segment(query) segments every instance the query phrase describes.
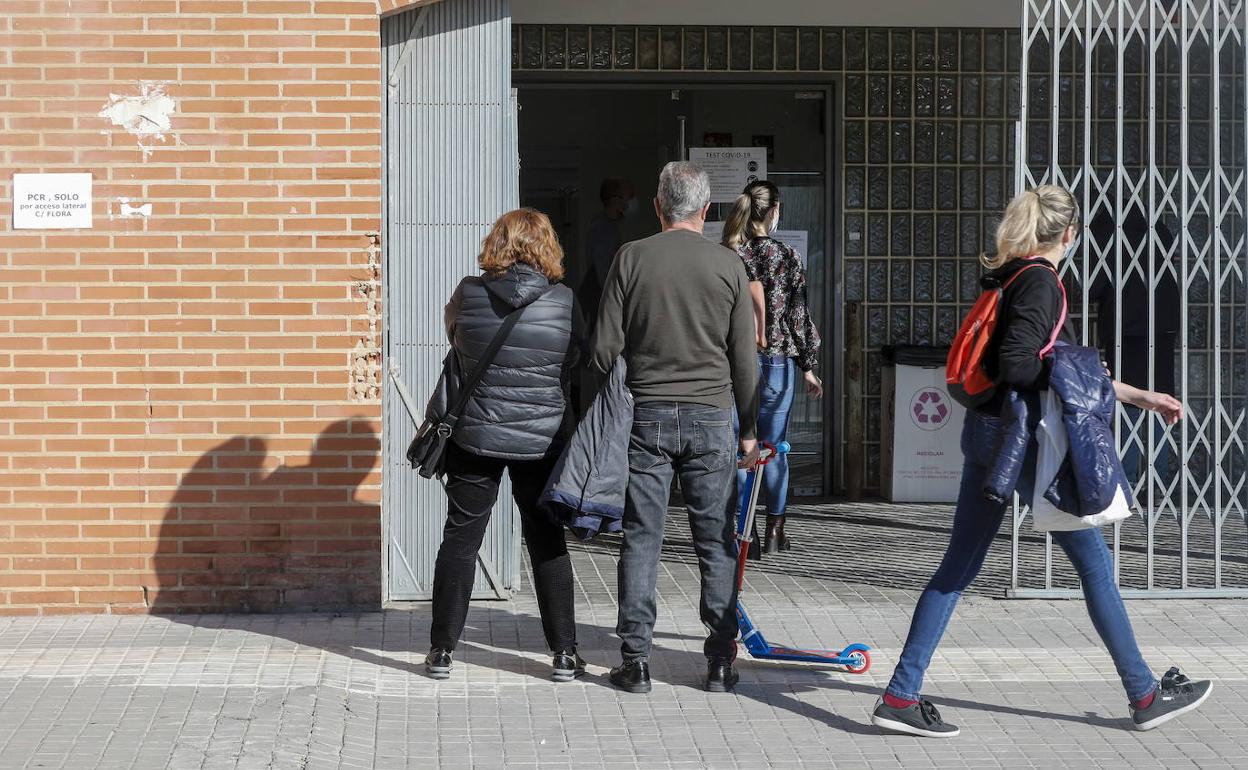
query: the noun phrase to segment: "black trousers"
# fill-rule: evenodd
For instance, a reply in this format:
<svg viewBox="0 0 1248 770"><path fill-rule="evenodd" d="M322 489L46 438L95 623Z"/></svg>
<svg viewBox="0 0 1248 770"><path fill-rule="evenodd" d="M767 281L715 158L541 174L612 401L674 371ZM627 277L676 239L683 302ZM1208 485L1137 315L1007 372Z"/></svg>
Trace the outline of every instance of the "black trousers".
<svg viewBox="0 0 1248 770"><path fill-rule="evenodd" d="M562 526L539 510L538 502L554 464L554 460L510 461L476 455L452 444L447 455L445 488L448 499L448 516L436 562L433 590L433 621L431 631L431 648L455 650L465 624L476 573L476 561L498 493L503 471L508 470L521 521L522 532L531 560L539 609L547 643L554 652L572 650L576 647L573 573Z"/></svg>

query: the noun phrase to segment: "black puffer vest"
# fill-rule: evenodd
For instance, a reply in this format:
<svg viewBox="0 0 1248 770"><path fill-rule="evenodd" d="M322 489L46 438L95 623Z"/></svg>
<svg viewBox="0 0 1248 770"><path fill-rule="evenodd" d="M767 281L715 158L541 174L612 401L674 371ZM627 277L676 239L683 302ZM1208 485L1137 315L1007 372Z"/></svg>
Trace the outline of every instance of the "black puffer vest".
<svg viewBox="0 0 1248 770"><path fill-rule="evenodd" d="M529 305L483 378L456 429L453 440L461 447L476 454L506 459L533 460L555 455L561 450L572 420L568 396L569 373L576 360L576 348L573 331L574 302L572 290L560 284L548 292L549 282L544 275L527 265L515 264L502 276L466 277L456 289L446 309L446 328L465 377L472 371L504 319L512 310Z"/></svg>

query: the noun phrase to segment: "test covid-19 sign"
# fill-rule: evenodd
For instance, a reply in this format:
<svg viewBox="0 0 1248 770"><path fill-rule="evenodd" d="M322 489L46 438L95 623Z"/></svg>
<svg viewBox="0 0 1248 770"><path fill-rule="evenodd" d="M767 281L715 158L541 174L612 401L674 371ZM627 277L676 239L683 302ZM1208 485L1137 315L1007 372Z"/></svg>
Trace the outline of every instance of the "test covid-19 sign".
<svg viewBox="0 0 1248 770"><path fill-rule="evenodd" d="M13 228L31 230L92 228L92 175L88 173L21 173L13 175Z"/></svg>
<svg viewBox="0 0 1248 770"><path fill-rule="evenodd" d="M711 187L711 203L733 203L748 184L754 181L767 179L767 147L740 147L736 148L690 148L689 160L707 173Z"/></svg>

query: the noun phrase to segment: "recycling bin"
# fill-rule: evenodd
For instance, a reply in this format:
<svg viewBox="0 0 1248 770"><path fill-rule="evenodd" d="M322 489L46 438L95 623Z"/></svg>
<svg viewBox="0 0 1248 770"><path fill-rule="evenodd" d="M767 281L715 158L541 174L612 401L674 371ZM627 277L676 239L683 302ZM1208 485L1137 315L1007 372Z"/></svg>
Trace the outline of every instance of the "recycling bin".
<svg viewBox="0 0 1248 770"><path fill-rule="evenodd" d="M949 348L936 346L890 346L883 349L881 436L881 493L888 501L910 503L956 503L963 460L959 442L966 411L949 396L945 382L945 366Z"/></svg>

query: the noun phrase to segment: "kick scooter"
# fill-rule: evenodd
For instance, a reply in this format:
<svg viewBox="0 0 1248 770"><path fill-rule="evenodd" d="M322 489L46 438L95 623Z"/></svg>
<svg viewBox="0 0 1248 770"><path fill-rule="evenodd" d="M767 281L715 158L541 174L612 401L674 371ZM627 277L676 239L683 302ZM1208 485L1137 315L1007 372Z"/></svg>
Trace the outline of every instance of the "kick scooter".
<svg viewBox="0 0 1248 770"><path fill-rule="evenodd" d="M743 645L754 659L819 663L842 666L851 674L865 674L871 666L870 648L862 644L853 644L839 651L794 649L770 643L753 623L739 598L736 610ZM760 460L755 469L747 473L745 482L740 491L740 507L737 526L738 563L737 578L739 596L744 587L744 578L751 542L758 499L766 466L780 454L786 454L791 450L788 442L782 442L777 446L762 444L760 451Z"/></svg>

